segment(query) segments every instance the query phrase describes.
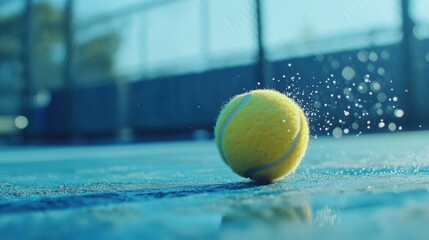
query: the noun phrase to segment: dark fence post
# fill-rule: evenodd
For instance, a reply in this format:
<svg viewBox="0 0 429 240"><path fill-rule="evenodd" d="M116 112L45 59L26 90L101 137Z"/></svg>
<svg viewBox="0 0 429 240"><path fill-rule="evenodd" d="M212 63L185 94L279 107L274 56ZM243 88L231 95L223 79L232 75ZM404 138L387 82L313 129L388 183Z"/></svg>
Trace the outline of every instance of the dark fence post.
<svg viewBox="0 0 429 240"><path fill-rule="evenodd" d="M261 0L255 0L256 15L257 25L257 30L258 52L257 70L258 74L257 83L257 88L263 88L267 87L268 79L269 79L268 64L267 59L266 61L263 39L264 35L263 20L262 11Z"/></svg>
<svg viewBox="0 0 429 240"><path fill-rule="evenodd" d="M31 113L33 90L33 82L32 59L32 40L33 28L32 24L33 12L33 7L32 0L27 0L26 3L23 15L23 25L21 38L22 44L21 55L23 68L22 81L23 82L21 92L21 114L31 121ZM32 123L30 122L28 127L21 131L21 141L24 143L28 141L30 137L29 134L29 129Z"/></svg>
<svg viewBox="0 0 429 240"><path fill-rule="evenodd" d="M403 79L406 83L405 85L408 91L406 94L406 108L407 110L405 115L407 124L410 129L416 129L418 123L415 121L418 119L418 115L416 111L416 98L415 100L416 87L415 89L416 83L415 74L413 74L413 60L414 62L413 45L414 37L413 33L414 23L410 16L409 11L409 7L410 1L406 0L401 0L402 22L403 20L402 30L403 34L402 45L402 59Z"/></svg>
<svg viewBox="0 0 429 240"><path fill-rule="evenodd" d="M74 44L74 38L73 15L73 0L67 0L65 5L64 24L65 43L66 53L64 68L64 128L65 126L64 133L67 138L71 138L73 134L72 131L73 118L72 105L72 93L75 74L74 69L75 71L74 51L75 53Z"/></svg>

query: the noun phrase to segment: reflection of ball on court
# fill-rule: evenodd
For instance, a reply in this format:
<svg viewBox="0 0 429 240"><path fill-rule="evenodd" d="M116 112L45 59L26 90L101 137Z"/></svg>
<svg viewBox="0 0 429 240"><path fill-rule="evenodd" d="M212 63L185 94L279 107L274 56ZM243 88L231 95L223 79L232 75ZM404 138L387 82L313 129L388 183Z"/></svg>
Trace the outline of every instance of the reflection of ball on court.
<svg viewBox="0 0 429 240"><path fill-rule="evenodd" d="M215 134L217 147L224 162L238 175L262 182L270 182L288 175L296 169L304 155L306 151L309 139L309 130L306 118L301 108L292 100L283 94L273 90L256 90L236 96L223 108L217 120L215 128Z"/></svg>
<svg viewBox="0 0 429 240"><path fill-rule="evenodd" d="M272 226L273 224L281 225L287 222L291 223L302 224L311 224L313 221L313 214L311 206L307 204L296 206L272 206L256 207L244 205L245 206L237 206L232 210L226 213L222 218L222 225L238 224L242 225L246 223L258 222L262 224L268 224Z"/></svg>

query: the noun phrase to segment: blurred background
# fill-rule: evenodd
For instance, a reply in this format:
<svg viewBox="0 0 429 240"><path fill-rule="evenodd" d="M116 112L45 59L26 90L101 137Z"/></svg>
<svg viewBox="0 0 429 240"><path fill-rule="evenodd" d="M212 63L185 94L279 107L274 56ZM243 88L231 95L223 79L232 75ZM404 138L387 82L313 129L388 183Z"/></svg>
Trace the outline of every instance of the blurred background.
<svg viewBox="0 0 429 240"><path fill-rule="evenodd" d="M94 141L116 142L182 139L209 139L213 137L213 127L221 107L234 95L257 88L273 88L286 93L302 105L309 119L313 137L328 135L338 138L347 135L429 129L429 108L425 100L429 93L429 0L318 0L128 0L116 1L78 0L0 0L0 143L8 144L89 142Z"/></svg>

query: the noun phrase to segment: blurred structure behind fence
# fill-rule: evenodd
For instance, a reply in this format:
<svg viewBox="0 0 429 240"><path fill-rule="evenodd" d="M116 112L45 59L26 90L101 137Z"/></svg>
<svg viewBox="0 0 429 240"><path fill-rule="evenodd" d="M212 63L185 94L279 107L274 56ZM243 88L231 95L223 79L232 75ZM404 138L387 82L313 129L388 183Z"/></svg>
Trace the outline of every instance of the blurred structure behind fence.
<svg viewBox="0 0 429 240"><path fill-rule="evenodd" d="M274 88L287 93L303 105L311 122L312 134L332 134L337 128L344 134L421 129L429 127L429 110L424 101L429 92L429 20L424 11L428 5L424 0L342 1L316 1L244 0L240 1L214 0L132 0L122 1L44 0L2 0L0 4L0 138L10 141L57 140L83 139L97 137L113 139L119 137L126 138L209 137L220 107L233 95L257 88Z"/></svg>

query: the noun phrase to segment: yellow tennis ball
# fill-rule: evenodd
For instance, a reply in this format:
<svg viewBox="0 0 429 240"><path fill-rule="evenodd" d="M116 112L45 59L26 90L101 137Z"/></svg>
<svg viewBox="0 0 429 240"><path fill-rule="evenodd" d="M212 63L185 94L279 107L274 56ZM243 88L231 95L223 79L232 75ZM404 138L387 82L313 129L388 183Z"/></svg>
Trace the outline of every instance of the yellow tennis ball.
<svg viewBox="0 0 429 240"><path fill-rule="evenodd" d="M236 173L241 176L260 182L271 182L281 178L295 171L305 154L309 139L309 129L307 120L301 108L294 101L283 94L274 90L255 90L234 97L230 101L222 110L217 120L215 128L215 136L217 147L222 158L227 165Z"/></svg>

